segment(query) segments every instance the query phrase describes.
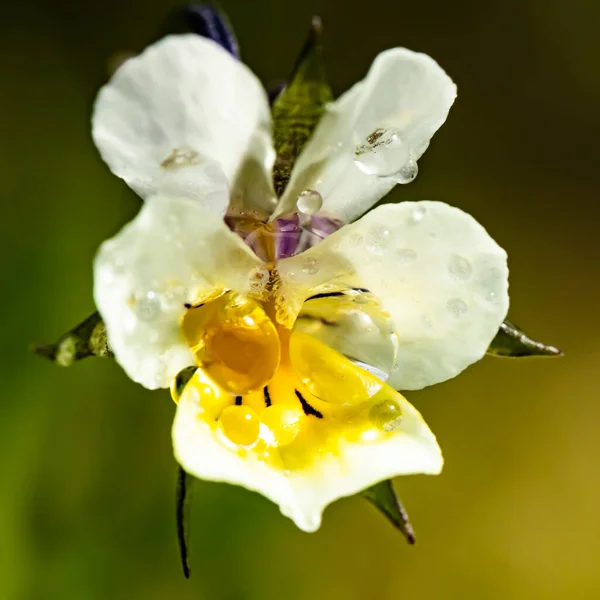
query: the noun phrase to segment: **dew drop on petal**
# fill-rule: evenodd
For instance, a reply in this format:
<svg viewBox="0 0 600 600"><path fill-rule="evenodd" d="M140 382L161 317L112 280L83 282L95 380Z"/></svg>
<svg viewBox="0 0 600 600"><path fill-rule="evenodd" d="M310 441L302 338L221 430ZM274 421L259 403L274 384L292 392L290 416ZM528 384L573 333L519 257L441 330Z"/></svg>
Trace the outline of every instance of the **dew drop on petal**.
<svg viewBox="0 0 600 600"><path fill-rule="evenodd" d="M307 257L304 261L302 268L302 272L307 275L311 275L315 274L319 271L318 260L314 257Z"/></svg>
<svg viewBox="0 0 600 600"><path fill-rule="evenodd" d="M448 270L450 275L454 280L461 281L465 281L469 279L471 275L472 271L472 267L470 262L465 258L459 255L454 255L451 259L448 265Z"/></svg>
<svg viewBox="0 0 600 600"><path fill-rule="evenodd" d="M385 129L379 128L374 131L360 144L355 148L355 164L364 174L386 177L396 174L406 165L410 157L410 149L401 139L399 131L394 128Z"/></svg>
<svg viewBox="0 0 600 600"><path fill-rule="evenodd" d="M381 381L386 381L395 364L398 350L398 339L391 317L374 295L368 292L356 290L347 290L341 295L337 292L331 296L324 295L308 299L302 307L294 327L294 332L303 332L350 361L359 368L375 376ZM329 372L332 367L325 364L321 365L316 364L318 352L314 351L306 362L306 368L301 369L310 380L310 371L324 369ZM331 395L313 388L311 392L321 398L330 400ZM295 370L300 366L292 360L292 364ZM321 355L326 356L327 352L323 351Z"/></svg>
<svg viewBox="0 0 600 600"><path fill-rule="evenodd" d="M398 429L402 422L403 417L401 408L398 402L392 399L387 399L382 402L377 403L369 410L369 418L374 425L383 431L390 432Z"/></svg>
<svg viewBox="0 0 600 600"><path fill-rule="evenodd" d="M306 215L313 215L321 209L323 202L321 194L315 190L304 190L300 195L297 201L297 207L298 211Z"/></svg>
<svg viewBox="0 0 600 600"><path fill-rule="evenodd" d="M171 395L174 402L177 403L181 397L186 386L191 379L195 373L198 368L194 366L190 366L185 368L177 374L177 376L172 380L170 388Z"/></svg>
<svg viewBox="0 0 600 600"><path fill-rule="evenodd" d="M251 299L229 292L184 313L182 324L182 331L195 357L197 365L201 367L212 380L230 394L243 395L260 390L268 383L278 366L280 357L280 343L275 325L258 303Z"/></svg>
<svg viewBox="0 0 600 600"><path fill-rule="evenodd" d="M148 322L154 321L159 315L161 311L161 304L158 296L154 291L150 291L142 296L135 299L133 305L134 311L138 318L143 321Z"/></svg>
<svg viewBox="0 0 600 600"><path fill-rule="evenodd" d="M416 161L410 158L398 171L390 176L393 181L400 184L406 184L412 182L416 177L418 173L418 166Z"/></svg>
<svg viewBox="0 0 600 600"><path fill-rule="evenodd" d="M468 311L468 307L466 303L462 300L458 298L456 298L448 301L446 305L447 309L453 317L458 318L462 316Z"/></svg>
<svg viewBox="0 0 600 600"><path fill-rule="evenodd" d="M258 414L252 409L247 406L227 406L223 411L220 417L219 422L226 437L235 444L242 445L250 445L257 441L260 431L260 420Z"/></svg>

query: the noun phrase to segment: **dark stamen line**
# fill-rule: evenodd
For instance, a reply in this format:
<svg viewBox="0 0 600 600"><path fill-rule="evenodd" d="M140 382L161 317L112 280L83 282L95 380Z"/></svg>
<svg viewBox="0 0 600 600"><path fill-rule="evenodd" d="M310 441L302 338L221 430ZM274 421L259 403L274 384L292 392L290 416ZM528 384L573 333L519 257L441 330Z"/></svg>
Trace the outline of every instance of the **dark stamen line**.
<svg viewBox="0 0 600 600"><path fill-rule="evenodd" d="M301 404L304 412L307 416L313 415L317 418L323 418L323 414L317 410L312 407L304 398L301 393L297 390L294 391Z"/></svg>
<svg viewBox="0 0 600 600"><path fill-rule="evenodd" d="M263 389L264 398L266 407L270 407L272 404L272 403L269 391L267 386L266 385Z"/></svg>
<svg viewBox="0 0 600 600"><path fill-rule="evenodd" d="M365 293L370 293L370 290L365 288L352 288L353 291Z"/></svg>
<svg viewBox="0 0 600 600"><path fill-rule="evenodd" d="M194 305L193 305L189 303L185 303L184 306L186 309L197 308L201 307L206 303L203 303L205 302Z"/></svg>
<svg viewBox="0 0 600 600"><path fill-rule="evenodd" d="M323 298L331 297L335 297L344 295L344 292L340 291L335 291L337 292L321 293L317 294L308 298L307 301Z"/></svg>
<svg viewBox="0 0 600 600"><path fill-rule="evenodd" d="M237 406L241 406L242 404L242 396L236 396L235 401L235 405Z"/></svg>

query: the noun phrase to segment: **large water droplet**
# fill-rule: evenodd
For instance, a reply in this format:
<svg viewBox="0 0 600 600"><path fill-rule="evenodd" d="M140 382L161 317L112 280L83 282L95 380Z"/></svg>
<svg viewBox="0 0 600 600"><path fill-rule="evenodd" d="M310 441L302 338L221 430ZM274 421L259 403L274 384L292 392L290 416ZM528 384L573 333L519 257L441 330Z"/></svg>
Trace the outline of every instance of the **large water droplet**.
<svg viewBox="0 0 600 600"><path fill-rule="evenodd" d="M336 292L321 295L305 302L296 321L294 330L300 330L310 335L330 348L338 352L358 366L374 375L381 381L386 381L395 364L398 347L398 341L391 318L374 295L368 292L348 290L344 293Z"/></svg>
<svg viewBox="0 0 600 600"><path fill-rule="evenodd" d="M418 166L416 161L410 158L397 172L391 175L391 179L400 184L406 184L412 182L416 177L418 173Z"/></svg>
<svg viewBox="0 0 600 600"><path fill-rule="evenodd" d="M360 144L355 148L355 164L363 173L384 177L391 176L398 173L410 160L410 149L402 140L397 129L392 128L386 129L379 128L374 131Z"/></svg>
<svg viewBox="0 0 600 600"><path fill-rule="evenodd" d="M161 306L159 297L154 291L150 291L134 300L134 311L139 319L146 322L150 322L156 319L159 315L161 311Z"/></svg>
<svg viewBox="0 0 600 600"><path fill-rule="evenodd" d="M257 413L251 407L231 405L225 408L220 416L219 421L223 432L228 439L235 444L240 445L251 445L258 439L260 432L260 419Z"/></svg>
<svg viewBox="0 0 600 600"><path fill-rule="evenodd" d="M278 334L274 324L259 304L253 300L231 292L226 293L187 311L182 322L183 333L195 357L197 365L201 367L208 376L224 390L235 395L243 395L262 389L270 380L277 368L280 357L280 344Z"/></svg>
<svg viewBox="0 0 600 600"><path fill-rule="evenodd" d="M298 211L306 215L313 215L321 209L323 202L321 194L315 190L305 190L300 195L297 201L297 207Z"/></svg>
<svg viewBox="0 0 600 600"><path fill-rule="evenodd" d="M454 255L451 259L448 266L448 270L452 278L458 281L465 281L469 279L471 275L472 271L472 267L470 262L465 258L458 255Z"/></svg>

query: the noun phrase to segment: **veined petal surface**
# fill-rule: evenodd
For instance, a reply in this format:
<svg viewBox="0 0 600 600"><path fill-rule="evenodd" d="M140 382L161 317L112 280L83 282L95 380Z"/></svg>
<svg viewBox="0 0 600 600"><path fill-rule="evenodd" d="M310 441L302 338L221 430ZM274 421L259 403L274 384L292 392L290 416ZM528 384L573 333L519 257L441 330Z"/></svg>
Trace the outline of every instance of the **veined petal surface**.
<svg viewBox="0 0 600 600"><path fill-rule="evenodd" d="M281 304L296 313L304 300L314 294L335 289L362 288L370 290L381 302L395 325L399 346L396 364L386 383L397 389L419 389L451 378L482 357L494 337L508 310L508 273L506 254L474 218L460 210L439 202L425 202L384 205L370 212L355 223L346 226L316 246L298 256L280 261L278 271L281 281Z"/></svg>
<svg viewBox="0 0 600 600"><path fill-rule="evenodd" d="M225 440L215 418L233 399L223 395L211 380L198 370L191 385L187 386L180 400L173 428L173 438L176 458L186 471L199 478L236 484L260 493L279 505L281 512L293 520L300 529L311 533L320 527L323 509L338 498L352 495L384 479L407 474L439 474L444 462L436 440L418 412L399 393L395 396L403 415L401 426L395 431L387 433L376 432L372 428L352 430L328 415L323 419L307 416L302 433L295 442L281 449L261 441L253 447L233 446Z"/></svg>
<svg viewBox="0 0 600 600"><path fill-rule="evenodd" d="M270 130L270 115L267 97L259 80L247 67L213 41L193 34L166 37L148 48L142 54L126 61L98 94L93 115L93 137L102 157L116 175L122 178L143 198L162 192L161 185L166 173L172 178L180 174L189 180L188 168L214 161L227 178L234 203L247 209L269 214L275 204L270 180L270 171L274 158ZM222 212L220 205L214 212Z"/></svg>
<svg viewBox="0 0 600 600"><path fill-rule="evenodd" d="M322 211L347 222L353 221L389 192L402 177L393 177L396 171L401 174L404 167L411 169L427 148L433 135L444 122L456 96L456 86L440 66L429 56L401 48L394 48L381 53L375 60L367 76L330 105L309 142L296 162L290 181L275 214L293 211L300 192L307 189L317 190L324 199ZM371 165L371 169L357 166L362 160Z"/></svg>
<svg viewBox="0 0 600 600"><path fill-rule="evenodd" d="M115 236L102 244L95 260L94 271L94 295L97 306L106 324L109 341L116 358L131 379L151 389L168 386L179 371L195 362L182 330L181 322L188 303L193 303L225 288L247 294L252 288L252 274L262 264L238 236L231 232L217 214L205 209L193 199L154 196L147 199L137 217Z"/></svg>

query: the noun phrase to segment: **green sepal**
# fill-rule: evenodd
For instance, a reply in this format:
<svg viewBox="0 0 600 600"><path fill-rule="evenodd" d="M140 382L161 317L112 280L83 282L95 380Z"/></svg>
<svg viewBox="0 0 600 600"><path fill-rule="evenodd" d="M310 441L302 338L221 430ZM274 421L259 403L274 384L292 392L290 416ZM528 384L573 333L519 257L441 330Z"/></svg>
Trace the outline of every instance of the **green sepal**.
<svg viewBox="0 0 600 600"><path fill-rule="evenodd" d="M314 17L312 23L310 33L297 61L288 84L275 100L272 106L273 136L274 145L277 155L273 170L273 183L277 196L281 196L290 178L294 163L316 127L324 112L326 104L334 98L327 80L322 53L321 37L322 33L322 24L320 18Z"/></svg>
<svg viewBox="0 0 600 600"><path fill-rule="evenodd" d="M558 348L535 341L527 336L519 327L508 321L504 321L495 337L492 341L487 351L489 355L508 357L547 356L558 356L563 355L563 351Z"/></svg>
<svg viewBox="0 0 600 600"><path fill-rule="evenodd" d="M45 357L60 366L70 366L75 362L90 356L107 357L112 357L113 355L108 343L105 325L99 313L96 312L61 337L56 343L37 345L32 348L35 353Z"/></svg>
<svg viewBox="0 0 600 600"><path fill-rule="evenodd" d="M176 491L176 530L181 562L184 575L188 579L191 573L189 559L189 531L190 509L194 478L185 471L182 467L178 467L178 471Z"/></svg>
<svg viewBox="0 0 600 600"><path fill-rule="evenodd" d="M361 496L370 502L387 517L390 522L405 536L409 544L414 544L416 540L413 529L406 511L399 499L394 488L391 480L385 480L361 492Z"/></svg>

